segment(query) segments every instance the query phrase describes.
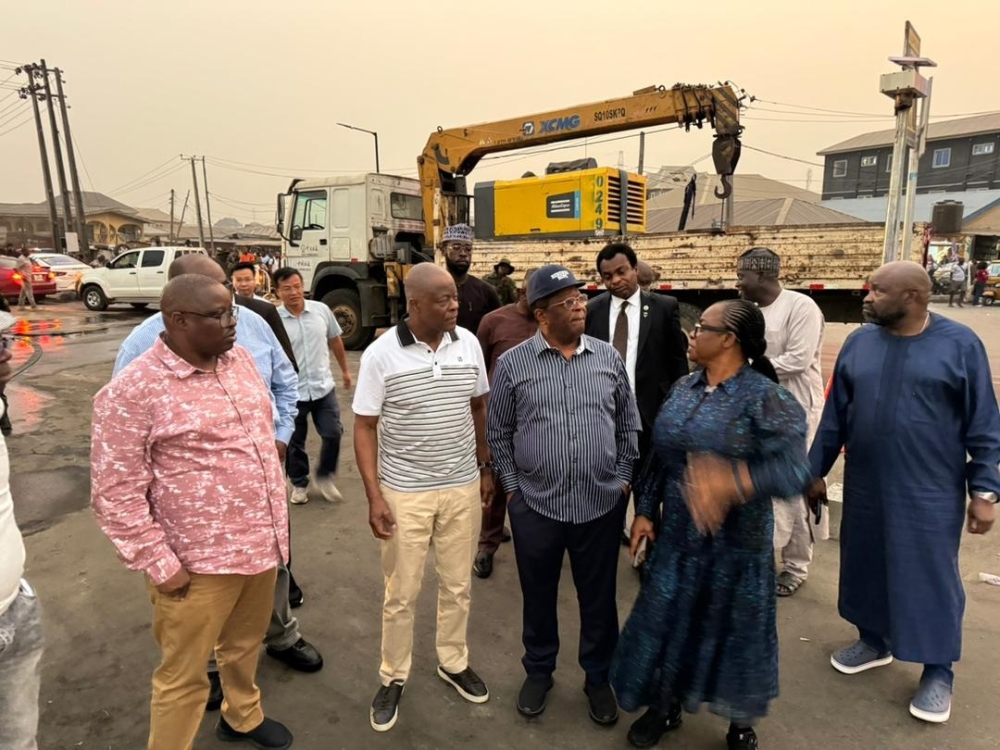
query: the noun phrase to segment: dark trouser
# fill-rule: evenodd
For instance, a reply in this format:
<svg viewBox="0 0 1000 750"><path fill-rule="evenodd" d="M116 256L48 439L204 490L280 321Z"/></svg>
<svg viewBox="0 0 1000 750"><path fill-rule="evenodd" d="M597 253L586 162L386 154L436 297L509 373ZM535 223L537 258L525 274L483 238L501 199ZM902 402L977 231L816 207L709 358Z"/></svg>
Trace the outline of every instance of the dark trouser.
<svg viewBox="0 0 1000 750"><path fill-rule="evenodd" d="M309 458L305 448L308 431L308 420L311 415L316 429L322 441L319 462L316 472L317 478L335 474L338 464L342 431L339 408L335 390L319 399L311 401L299 401L294 432L288 447L286 467L288 476L294 487L308 487L310 469Z"/></svg>
<svg viewBox="0 0 1000 750"><path fill-rule="evenodd" d="M523 600L523 644L526 652L521 662L528 674L548 675L555 670L559 646L557 610L558 590L564 555L568 551L580 609L581 624L579 662L591 683L606 684L611 660L618 640L619 628L616 600L617 569L622 525L627 502L624 497L611 512L588 523L574 524L550 519L529 508L518 491L508 506Z"/></svg>
<svg viewBox="0 0 1000 750"><path fill-rule="evenodd" d="M12 431L12 426L9 414L9 403L5 392L0 391L0 401L2 401L3 407L3 413L0 417L0 432L5 435L9 435Z"/></svg>
<svg viewBox="0 0 1000 750"><path fill-rule="evenodd" d="M973 301L976 306L980 305L982 296L985 290L985 283L981 282L976 282L973 287Z"/></svg>
<svg viewBox="0 0 1000 750"><path fill-rule="evenodd" d="M923 678L940 679L949 685L953 685L954 675L951 662L946 664L924 664ZM891 645L887 639L874 632L859 627L859 638L867 645L882 654L891 653Z"/></svg>
<svg viewBox="0 0 1000 750"><path fill-rule="evenodd" d="M499 479L494 475L494 486L495 490L492 504L490 508L482 511L482 522L478 548L479 552L495 553L503 540L503 528L506 517L507 505L506 493Z"/></svg>

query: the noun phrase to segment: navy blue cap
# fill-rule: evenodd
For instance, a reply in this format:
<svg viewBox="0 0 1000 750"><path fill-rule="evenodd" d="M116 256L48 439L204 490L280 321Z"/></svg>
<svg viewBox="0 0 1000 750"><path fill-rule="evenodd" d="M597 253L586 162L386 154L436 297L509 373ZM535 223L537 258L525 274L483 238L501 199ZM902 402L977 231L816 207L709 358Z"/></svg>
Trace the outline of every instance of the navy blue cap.
<svg viewBox="0 0 1000 750"><path fill-rule="evenodd" d="M571 271L563 266L556 264L551 264L540 267L536 270L529 280L527 292L528 303L533 304L539 300L546 298L564 289L572 287L579 287L584 284L578 281Z"/></svg>

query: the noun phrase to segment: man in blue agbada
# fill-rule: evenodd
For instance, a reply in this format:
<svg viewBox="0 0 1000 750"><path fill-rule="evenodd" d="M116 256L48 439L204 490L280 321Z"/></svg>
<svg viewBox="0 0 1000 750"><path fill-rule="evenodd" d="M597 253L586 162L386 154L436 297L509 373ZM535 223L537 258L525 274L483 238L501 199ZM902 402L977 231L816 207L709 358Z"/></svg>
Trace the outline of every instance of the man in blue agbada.
<svg viewBox="0 0 1000 750"><path fill-rule="evenodd" d="M863 310L868 324L848 337L835 365L832 389L809 457L814 477L826 477L842 449L846 446L839 605L840 615L859 628L859 641L831 655L832 666L849 676L891 663L893 658L925 664L918 691L909 706L912 716L938 724L950 718L954 662L960 658L965 597L957 559L964 524L970 533L985 534L993 525L1000 486L1000 418L986 352L979 338L966 326L927 311L931 289L929 277L919 264L901 261L887 264L873 274ZM808 493L811 506L825 501L825 482L817 479Z"/></svg>

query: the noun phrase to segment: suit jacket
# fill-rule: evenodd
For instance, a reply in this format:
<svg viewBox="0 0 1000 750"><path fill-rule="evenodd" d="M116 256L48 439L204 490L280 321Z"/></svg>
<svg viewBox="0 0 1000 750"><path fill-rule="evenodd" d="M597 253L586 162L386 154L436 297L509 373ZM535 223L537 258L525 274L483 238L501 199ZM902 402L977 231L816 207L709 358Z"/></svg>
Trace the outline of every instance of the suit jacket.
<svg viewBox="0 0 1000 750"><path fill-rule="evenodd" d="M640 299L640 324L636 362L635 385L636 400L646 435L648 435L663 402L674 382L689 372L687 355L688 339L681 327L678 301L673 297L642 292ZM586 334L610 343L609 317L611 301L611 293L605 292L592 299L587 307Z"/></svg>
<svg viewBox="0 0 1000 750"><path fill-rule="evenodd" d="M283 350L288 357L294 369L298 372L297 364L287 332L275 305L264 300L249 298L235 294L235 304L246 307L264 318L275 334Z"/></svg>

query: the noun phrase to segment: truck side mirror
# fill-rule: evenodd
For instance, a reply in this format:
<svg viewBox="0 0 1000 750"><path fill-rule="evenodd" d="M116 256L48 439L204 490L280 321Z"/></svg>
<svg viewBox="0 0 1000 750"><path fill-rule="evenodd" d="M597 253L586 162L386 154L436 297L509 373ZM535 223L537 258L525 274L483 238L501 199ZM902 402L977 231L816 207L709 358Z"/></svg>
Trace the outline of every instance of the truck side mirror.
<svg viewBox="0 0 1000 750"><path fill-rule="evenodd" d="M290 237L291 241L300 241L302 237L302 228L297 226L292 226Z"/></svg>

